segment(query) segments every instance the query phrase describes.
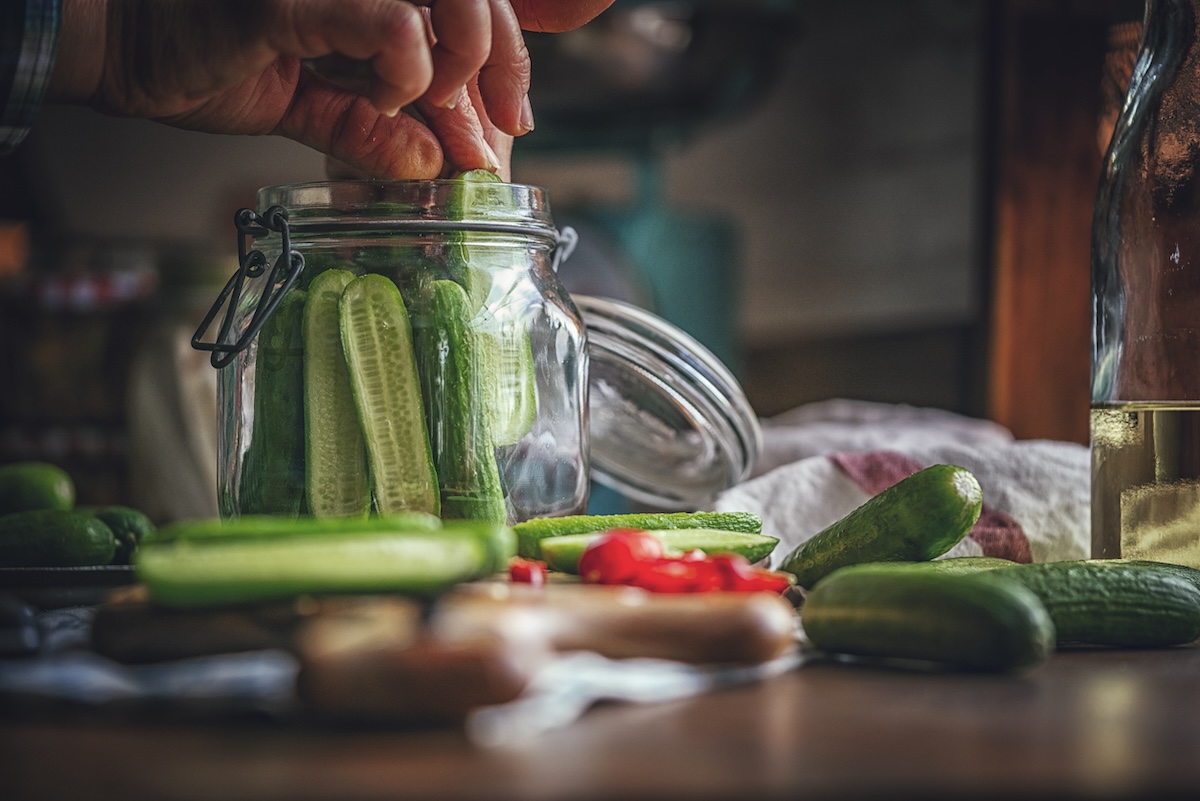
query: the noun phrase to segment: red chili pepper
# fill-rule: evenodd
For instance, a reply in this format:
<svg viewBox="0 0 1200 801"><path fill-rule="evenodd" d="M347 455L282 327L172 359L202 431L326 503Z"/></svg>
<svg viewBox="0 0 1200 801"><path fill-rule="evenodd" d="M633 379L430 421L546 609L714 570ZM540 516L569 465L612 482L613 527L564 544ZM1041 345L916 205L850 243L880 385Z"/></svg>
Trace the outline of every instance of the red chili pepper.
<svg viewBox="0 0 1200 801"><path fill-rule="evenodd" d="M593 583L614 584L626 584L651 561L662 557L664 553L663 546L657 538L645 531L633 529L614 529L606 532L589 544L579 560L578 571L584 581Z"/></svg>
<svg viewBox="0 0 1200 801"><path fill-rule="evenodd" d="M511 582L528 583L534 586L543 586L545 582L547 565L542 561L520 557L513 557L509 563L509 572Z"/></svg>

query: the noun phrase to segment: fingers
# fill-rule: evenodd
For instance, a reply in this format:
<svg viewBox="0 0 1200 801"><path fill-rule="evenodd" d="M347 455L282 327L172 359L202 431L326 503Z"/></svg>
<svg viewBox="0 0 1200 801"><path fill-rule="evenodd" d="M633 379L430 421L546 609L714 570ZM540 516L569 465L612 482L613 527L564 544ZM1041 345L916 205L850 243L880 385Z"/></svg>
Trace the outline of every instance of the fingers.
<svg viewBox="0 0 1200 801"><path fill-rule="evenodd" d="M423 14L414 4L395 0L340 0L336 2L281 2L276 5L276 21L267 28L270 43L278 52L304 59L315 59L336 53L353 59L370 62L375 76L368 95L373 105L384 114L395 116L401 108L424 94L433 80L434 64Z"/></svg>
<svg viewBox="0 0 1200 801"><path fill-rule="evenodd" d="M560 32L577 28L592 19L610 6L614 0L574 0L567 2L560 0L510 0L523 30L546 32Z"/></svg>
<svg viewBox="0 0 1200 801"><path fill-rule="evenodd" d="M430 23L435 41L432 49L433 77L424 98L434 105L441 107L452 107L460 98L462 89L487 61L492 44L492 12L488 0L436 0L430 6Z"/></svg>
<svg viewBox="0 0 1200 801"><path fill-rule="evenodd" d="M498 173L501 169L500 159L485 137L484 126L465 88L462 88L453 106L449 108L435 106L423 100L415 104L429 128L441 143L447 172L454 173L474 169L483 169Z"/></svg>
<svg viewBox="0 0 1200 801"><path fill-rule="evenodd" d="M507 134L519 136L531 131L534 125L532 109L528 97L530 81L530 59L517 18L508 0L490 0L492 11L492 40L489 55L479 72L478 87L487 116L492 124Z"/></svg>
<svg viewBox="0 0 1200 801"><path fill-rule="evenodd" d="M365 98L339 89L324 81L302 73L292 102L275 132L318 150L358 171L374 177L394 179L430 179L438 176L443 166L443 151L438 139L427 126L409 114L401 113L393 117L382 116Z"/></svg>

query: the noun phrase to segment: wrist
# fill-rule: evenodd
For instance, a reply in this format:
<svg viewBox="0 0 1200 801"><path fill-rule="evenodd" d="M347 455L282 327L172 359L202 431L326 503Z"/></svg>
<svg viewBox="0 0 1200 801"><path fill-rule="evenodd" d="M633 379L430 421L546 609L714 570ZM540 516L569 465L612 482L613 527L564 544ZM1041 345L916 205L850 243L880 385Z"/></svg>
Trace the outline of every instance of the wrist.
<svg viewBox="0 0 1200 801"><path fill-rule="evenodd" d="M107 23L107 0L62 0L62 11L59 40L55 62L47 92L47 100L57 102L88 103L95 97L99 88L105 55Z"/></svg>

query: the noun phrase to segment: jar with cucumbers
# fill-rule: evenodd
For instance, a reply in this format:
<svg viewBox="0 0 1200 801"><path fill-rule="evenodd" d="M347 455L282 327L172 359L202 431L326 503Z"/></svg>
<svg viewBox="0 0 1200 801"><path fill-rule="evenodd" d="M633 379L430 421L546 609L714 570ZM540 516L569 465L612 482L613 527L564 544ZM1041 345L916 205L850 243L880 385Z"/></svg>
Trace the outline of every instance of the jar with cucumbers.
<svg viewBox="0 0 1200 801"><path fill-rule="evenodd" d="M575 239L554 226L546 191L539 187L501 182L492 174L476 170L451 179L424 181L338 181L268 187L259 192L258 211L239 211L239 267L192 340L219 367L219 507L223 516L266 515L325 518L357 518L413 512L503 524L585 512L592 477L659 508L692 508L747 476L760 448L757 421L736 381L715 357L685 333L647 311L600 298L571 298L555 273Z"/></svg>

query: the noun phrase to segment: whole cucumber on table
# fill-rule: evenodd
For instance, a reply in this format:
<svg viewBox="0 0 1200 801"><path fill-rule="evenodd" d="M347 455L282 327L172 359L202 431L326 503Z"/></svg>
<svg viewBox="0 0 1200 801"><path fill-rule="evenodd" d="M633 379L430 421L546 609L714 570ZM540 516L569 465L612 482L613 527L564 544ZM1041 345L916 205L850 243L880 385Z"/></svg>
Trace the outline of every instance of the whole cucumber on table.
<svg viewBox="0 0 1200 801"><path fill-rule="evenodd" d="M0 567L71 567L109 565L116 551L116 542L112 530L101 520L92 514L58 509L39 509L0 516Z"/></svg>
<svg viewBox="0 0 1200 801"><path fill-rule="evenodd" d="M244 514L271 514L296 518L302 511L305 478L304 457L304 405L302 323L306 292L293 289L283 297L258 334L254 384L254 423L240 478L239 507Z"/></svg>
<svg viewBox="0 0 1200 801"><path fill-rule="evenodd" d="M1098 561L1063 561L1004 567L982 575L1020 583L1039 597L1055 624L1058 643L1131 647L1164 647L1189 643L1200 638L1200 591L1170 567L1151 563L1129 563Z"/></svg>
<svg viewBox="0 0 1200 801"><path fill-rule="evenodd" d="M800 587L812 588L818 580L839 568L867 562L926 561L944 554L967 534L978 519L982 506L982 491L976 478L965 468L941 463L922 469L872 497L859 507L797 547L783 559L780 569L794 574Z"/></svg>
<svg viewBox="0 0 1200 801"><path fill-rule="evenodd" d="M1044 661L1055 648L1054 623L1036 594L1020 584L995 578L986 573L965 575L880 564L864 564L837 570L819 581L808 595L800 612L805 634L815 646L829 653L890 660L913 660L972 670L1004 672L1026 669Z"/></svg>
<svg viewBox="0 0 1200 801"><path fill-rule="evenodd" d="M0 466L0 514L5 514L43 509L71 510L75 503L75 486L69 474L58 466L44 462L19 462Z"/></svg>
<svg viewBox="0 0 1200 801"><path fill-rule="evenodd" d="M506 504L493 445L487 388L494 377L481 369L485 365L477 337L470 327L471 314L466 293L457 282L438 279L431 284L422 325L415 330L418 360L432 449L439 485L442 518L477 520L504 523L507 518Z"/></svg>

